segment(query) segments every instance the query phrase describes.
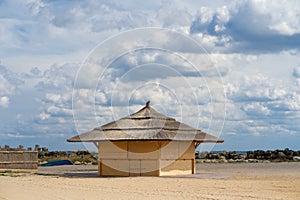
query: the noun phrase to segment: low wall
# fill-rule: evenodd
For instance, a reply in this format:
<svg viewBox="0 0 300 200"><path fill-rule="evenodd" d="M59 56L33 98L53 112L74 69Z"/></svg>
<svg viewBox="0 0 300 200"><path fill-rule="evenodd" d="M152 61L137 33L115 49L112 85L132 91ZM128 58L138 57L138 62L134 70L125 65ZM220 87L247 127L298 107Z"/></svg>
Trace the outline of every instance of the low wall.
<svg viewBox="0 0 300 200"><path fill-rule="evenodd" d="M36 151L16 150L11 150L13 151L7 150L0 150L0 171L5 171L9 170L14 171L33 171L37 170L38 164L38 152Z"/></svg>

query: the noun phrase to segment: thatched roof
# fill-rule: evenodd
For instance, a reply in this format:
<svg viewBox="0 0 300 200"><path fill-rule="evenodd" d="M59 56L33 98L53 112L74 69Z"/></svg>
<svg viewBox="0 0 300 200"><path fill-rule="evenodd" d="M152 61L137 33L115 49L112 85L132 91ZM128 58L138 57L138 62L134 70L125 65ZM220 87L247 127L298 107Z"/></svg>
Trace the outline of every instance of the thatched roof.
<svg viewBox="0 0 300 200"><path fill-rule="evenodd" d="M81 134L68 139L67 142L83 142L112 141L135 141L139 140L148 141L152 140L156 141L161 140L192 141L203 142L216 142L220 143L224 141L223 140L193 128L183 123L177 121L173 118L168 117L160 113L155 110L150 106L150 102L148 101L145 107L135 113L128 116L115 121L93 129L93 130Z"/></svg>

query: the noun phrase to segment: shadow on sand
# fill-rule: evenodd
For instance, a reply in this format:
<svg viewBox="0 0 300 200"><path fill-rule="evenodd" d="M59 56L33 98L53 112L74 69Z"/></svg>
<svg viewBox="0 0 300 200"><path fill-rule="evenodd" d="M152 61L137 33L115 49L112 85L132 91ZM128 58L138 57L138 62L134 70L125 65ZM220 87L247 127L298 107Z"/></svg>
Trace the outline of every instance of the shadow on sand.
<svg viewBox="0 0 300 200"><path fill-rule="evenodd" d="M38 172L35 174L46 176L55 176L73 178L125 178L127 177L119 176L98 176L97 167L98 166L54 166L50 167L40 167L38 168ZM186 175L164 176L156 177L157 178L188 178L207 179L218 179L231 178L231 176L226 174L206 173L198 173L194 174Z"/></svg>

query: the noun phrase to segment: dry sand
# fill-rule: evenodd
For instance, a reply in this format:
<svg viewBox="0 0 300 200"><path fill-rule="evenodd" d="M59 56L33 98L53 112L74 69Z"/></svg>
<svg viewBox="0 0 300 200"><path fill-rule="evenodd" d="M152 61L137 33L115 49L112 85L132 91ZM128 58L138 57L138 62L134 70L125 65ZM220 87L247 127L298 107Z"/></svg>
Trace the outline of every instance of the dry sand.
<svg viewBox="0 0 300 200"><path fill-rule="evenodd" d="M210 164L197 164L197 174L194 178L188 177L123 177L111 178L95 177L95 166L78 167L79 169L65 167L43 168L39 169L40 173L58 175L52 175L22 174L15 177L11 175L0 176L0 199L86 199L173 199L273 199L300 199L300 162L296 163L278 163Z"/></svg>

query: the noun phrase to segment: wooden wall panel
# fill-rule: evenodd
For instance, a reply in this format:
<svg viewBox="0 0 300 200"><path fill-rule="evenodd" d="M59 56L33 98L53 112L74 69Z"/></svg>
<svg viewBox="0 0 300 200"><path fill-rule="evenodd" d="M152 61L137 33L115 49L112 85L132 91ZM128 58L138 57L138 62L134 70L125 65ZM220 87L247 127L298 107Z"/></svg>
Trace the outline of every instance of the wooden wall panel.
<svg viewBox="0 0 300 200"><path fill-rule="evenodd" d="M192 174L193 170L192 160L176 160L176 161L169 165L163 168L161 168L160 175L179 175ZM161 160L161 163L163 166L166 165L167 160Z"/></svg>
<svg viewBox="0 0 300 200"><path fill-rule="evenodd" d="M107 141L103 142L99 142L99 151L102 152L118 153L124 151L126 152L127 150L127 142L112 142Z"/></svg>
<svg viewBox="0 0 300 200"><path fill-rule="evenodd" d="M129 176L129 161L127 160L102 160L100 161L101 167L99 168L100 172L99 174L103 176Z"/></svg>
<svg viewBox="0 0 300 200"><path fill-rule="evenodd" d="M129 170L130 176L140 176L141 174L141 161L139 160L129 160Z"/></svg>
<svg viewBox="0 0 300 200"><path fill-rule="evenodd" d="M160 153L161 154L160 157L162 159L178 159L178 150L179 142L175 142L173 141L169 143L161 148Z"/></svg>
<svg viewBox="0 0 300 200"><path fill-rule="evenodd" d="M179 156L180 156L179 159L194 159L195 157L195 147L193 142L180 142L178 146Z"/></svg>
<svg viewBox="0 0 300 200"><path fill-rule="evenodd" d="M99 152L98 158L101 159L127 159L127 153L117 153L101 152L100 154Z"/></svg>
<svg viewBox="0 0 300 200"><path fill-rule="evenodd" d="M157 142L153 142L143 141L139 142L131 141L133 142L128 142L128 159L159 159L159 143Z"/></svg>
<svg viewBox="0 0 300 200"><path fill-rule="evenodd" d="M156 160L141 160L141 176L159 176L159 168L158 161Z"/></svg>
<svg viewBox="0 0 300 200"><path fill-rule="evenodd" d="M99 151L98 158L101 159L127 159L127 142L100 142L99 145Z"/></svg>

